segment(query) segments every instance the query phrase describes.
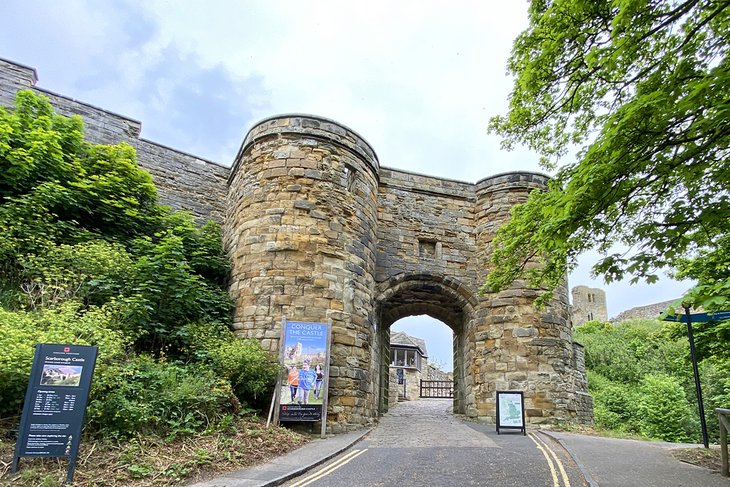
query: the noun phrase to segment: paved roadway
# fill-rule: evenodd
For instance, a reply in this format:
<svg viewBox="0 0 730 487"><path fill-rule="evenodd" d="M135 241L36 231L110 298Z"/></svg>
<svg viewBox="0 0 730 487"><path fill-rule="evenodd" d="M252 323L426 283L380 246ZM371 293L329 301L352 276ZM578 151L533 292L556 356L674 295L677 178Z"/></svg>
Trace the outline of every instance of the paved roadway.
<svg viewBox="0 0 730 487"><path fill-rule="evenodd" d="M564 449L548 436L532 432L526 436L511 431L497 436L494 426L462 421L451 413L451 401L442 399L419 399L421 400L401 403L381 419L377 427L362 440L318 468L283 484L289 487L338 487L469 486L581 487L586 485L578 468Z"/></svg>

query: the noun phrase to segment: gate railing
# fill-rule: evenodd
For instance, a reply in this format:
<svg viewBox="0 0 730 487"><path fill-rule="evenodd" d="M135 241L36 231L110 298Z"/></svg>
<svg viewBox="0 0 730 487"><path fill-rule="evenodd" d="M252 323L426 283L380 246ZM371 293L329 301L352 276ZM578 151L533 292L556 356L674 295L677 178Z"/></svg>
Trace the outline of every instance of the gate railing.
<svg viewBox="0 0 730 487"><path fill-rule="evenodd" d="M717 408L715 411L717 413L719 422L720 441L720 445L722 464L721 474L726 477L730 476L730 472L728 458L728 431L730 431L730 409Z"/></svg>
<svg viewBox="0 0 730 487"><path fill-rule="evenodd" d="M449 380L420 380L420 392L419 396L422 398L453 398L453 381Z"/></svg>

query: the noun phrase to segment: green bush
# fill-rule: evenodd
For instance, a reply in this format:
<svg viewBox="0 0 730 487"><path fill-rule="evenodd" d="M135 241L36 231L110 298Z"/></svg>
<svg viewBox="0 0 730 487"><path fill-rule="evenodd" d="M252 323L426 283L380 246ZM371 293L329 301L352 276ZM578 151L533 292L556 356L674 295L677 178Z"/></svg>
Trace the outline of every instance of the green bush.
<svg viewBox="0 0 730 487"><path fill-rule="evenodd" d="M105 367L124 356L128 342L120 332L113 328L112 311L106 307L81 310L77 303L69 302L56 308L33 312L19 311L13 312L0 309L0 350L4 350L0 357L0 417L14 416L20 414L29 377L36 344L44 343L94 345L100 347L95 376L103 375Z"/></svg>
<svg viewBox="0 0 730 487"><path fill-rule="evenodd" d="M103 305L122 293L133 275L132 259L121 245L107 242L103 240L93 240L72 245L63 244L50 248L45 254L21 256L19 260L22 270L22 290L28 307L32 309L54 306L68 300L78 300L87 305Z"/></svg>
<svg viewBox="0 0 730 487"><path fill-rule="evenodd" d="M201 431L206 429L239 410L239 405L227 381L219 377L212 369L197 365L184 365L157 361L147 356L138 356L126 364L118 364L110 369L100 382L98 392L89 404L88 417L91 429L100 433L117 437L128 437L140 434L150 434L169 438Z"/></svg>
<svg viewBox="0 0 730 487"><path fill-rule="evenodd" d="M606 323L590 322L577 328L574 339L585 346L586 367L615 382L637 384L646 373L667 373L673 375L680 372L685 365L685 354L688 346L686 341L672 336L672 326L655 320L629 320L613 325Z"/></svg>
<svg viewBox="0 0 730 487"><path fill-rule="evenodd" d="M653 374L646 376L642 379L639 392L638 411L642 418L641 427L641 433L649 437L674 442L686 441L690 439L688 433L692 424L692 414L683 389L678 380L666 375Z"/></svg>
<svg viewBox="0 0 730 487"><path fill-rule="evenodd" d="M268 395L273 389L279 368L278 360L273 354L263 349L258 341L237 338L224 323L213 324L208 323L189 325L186 329L190 342L196 345L188 351L195 360L208 364L212 368L221 376L229 381L236 396L242 404L256 408L261 408L268 399Z"/></svg>
<svg viewBox="0 0 730 487"><path fill-rule="evenodd" d="M589 388L594 400L594 421L597 426L605 429L630 433L639 433L639 419L637 415L637 405L638 393L635 386L613 382L598 374L589 370L587 373Z"/></svg>

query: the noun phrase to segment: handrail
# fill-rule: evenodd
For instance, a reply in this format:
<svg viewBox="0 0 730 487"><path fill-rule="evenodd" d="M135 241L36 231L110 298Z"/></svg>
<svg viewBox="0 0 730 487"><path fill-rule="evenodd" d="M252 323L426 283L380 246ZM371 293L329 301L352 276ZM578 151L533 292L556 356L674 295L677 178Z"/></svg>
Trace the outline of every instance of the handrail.
<svg viewBox="0 0 730 487"><path fill-rule="evenodd" d="M730 472L728 460L728 444L727 439L728 435L728 431L730 431L730 409L716 408L715 411L718 416L720 435L720 445L722 464L721 474L726 477L730 477Z"/></svg>

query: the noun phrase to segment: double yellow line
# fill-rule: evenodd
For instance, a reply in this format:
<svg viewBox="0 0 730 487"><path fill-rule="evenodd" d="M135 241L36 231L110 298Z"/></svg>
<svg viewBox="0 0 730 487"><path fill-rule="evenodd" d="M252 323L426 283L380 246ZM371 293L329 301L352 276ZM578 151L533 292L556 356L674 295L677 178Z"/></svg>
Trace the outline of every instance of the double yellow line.
<svg viewBox="0 0 730 487"><path fill-rule="evenodd" d="M290 487L304 487L331 473L343 466L366 451L368 449L356 449L351 451L333 463L305 478L291 485Z"/></svg>
<svg viewBox="0 0 730 487"><path fill-rule="evenodd" d="M551 473L554 487L560 487L561 485L556 470L556 465L557 465L564 487L571 487L570 481L562 463L555 453L543 439L532 433L527 434L532 441L536 444L537 448L542 452L549 466Z"/></svg>

